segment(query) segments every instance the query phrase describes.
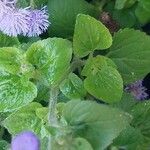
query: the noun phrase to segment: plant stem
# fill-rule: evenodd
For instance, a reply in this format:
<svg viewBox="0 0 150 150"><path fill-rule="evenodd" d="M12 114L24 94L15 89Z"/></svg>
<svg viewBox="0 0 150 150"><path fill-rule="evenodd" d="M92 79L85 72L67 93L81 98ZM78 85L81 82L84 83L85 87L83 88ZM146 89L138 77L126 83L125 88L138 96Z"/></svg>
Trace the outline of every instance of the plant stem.
<svg viewBox="0 0 150 150"><path fill-rule="evenodd" d="M56 112L57 98L59 92L58 87L53 87L52 89L51 87L50 95L49 104L49 108L48 119L49 125L55 127L53 126L58 126L57 116ZM47 150L52 150L53 149L52 140L53 140L50 134L48 141L48 146Z"/></svg>
<svg viewBox="0 0 150 150"><path fill-rule="evenodd" d="M51 88L50 94L49 105L49 115L48 117L49 123L52 127L53 126L57 125L57 122L56 109L57 100L58 92L59 91L57 87L53 87L55 88Z"/></svg>
<svg viewBox="0 0 150 150"><path fill-rule="evenodd" d="M64 74L62 78L55 87L52 87L50 91L49 107L48 119L49 125L53 127L59 127L59 124L57 118L56 109L57 103L57 99L59 92L59 86L64 79L65 81L65 79L69 74L70 73L74 71L74 70L80 66L83 66L84 64L85 63L81 60L76 58L72 63L70 68L68 68L68 71ZM53 150L53 138L50 134L48 141L48 146L47 150Z"/></svg>

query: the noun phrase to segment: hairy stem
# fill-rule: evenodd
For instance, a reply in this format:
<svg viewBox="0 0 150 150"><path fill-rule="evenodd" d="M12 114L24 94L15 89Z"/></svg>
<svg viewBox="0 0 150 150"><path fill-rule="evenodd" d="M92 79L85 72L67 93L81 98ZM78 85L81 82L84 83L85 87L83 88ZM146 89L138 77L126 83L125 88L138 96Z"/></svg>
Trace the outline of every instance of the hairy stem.
<svg viewBox="0 0 150 150"><path fill-rule="evenodd" d="M48 117L49 123L52 127L53 126L57 125L57 122L56 109L57 100L58 92L59 91L57 87L53 87L55 88L51 88L50 94L49 105L49 115Z"/></svg>
<svg viewBox="0 0 150 150"><path fill-rule="evenodd" d="M70 68L67 69L69 70L65 73L64 74L62 78L58 83L57 86L51 88L50 93L49 106L48 121L50 126L55 127L59 127L59 124L57 118L56 109L57 103L57 99L59 92L59 86L63 80L65 80L67 76L77 68L80 66L83 66L84 65L84 61L81 60L76 58L72 63ZM50 134L48 144L48 150L53 150L53 138Z"/></svg>
<svg viewBox="0 0 150 150"><path fill-rule="evenodd" d="M50 126L58 126L57 116L56 112L57 98L59 92L58 87L55 87L51 88L50 94L49 105L49 106L48 121ZM50 134L48 141L48 146L47 150L52 150L53 148L53 144L52 146L53 141L51 140L53 140L51 135Z"/></svg>

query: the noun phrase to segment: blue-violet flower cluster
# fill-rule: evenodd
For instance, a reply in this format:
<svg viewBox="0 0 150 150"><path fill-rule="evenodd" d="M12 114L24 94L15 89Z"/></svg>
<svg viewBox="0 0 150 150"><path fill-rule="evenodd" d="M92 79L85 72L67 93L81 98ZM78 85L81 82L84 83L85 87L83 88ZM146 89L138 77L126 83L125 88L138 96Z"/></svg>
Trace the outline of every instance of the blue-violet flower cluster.
<svg viewBox="0 0 150 150"><path fill-rule="evenodd" d="M146 92L147 89L143 86L142 81L143 83L143 80L139 80L134 83L130 84L125 87L125 91L130 93L138 100L145 100L148 96L148 94Z"/></svg>
<svg viewBox="0 0 150 150"><path fill-rule="evenodd" d="M26 131L22 132L12 139L11 146L11 150L40 150L40 142L38 138L33 132L29 131Z"/></svg>
<svg viewBox="0 0 150 150"><path fill-rule="evenodd" d="M33 9L29 7L25 8L17 8L16 5L17 0L0 0L0 31L10 36L15 36L20 35L29 36L27 37L37 36L46 31L49 25L47 8L45 7L44 6L41 10L35 9Z"/></svg>

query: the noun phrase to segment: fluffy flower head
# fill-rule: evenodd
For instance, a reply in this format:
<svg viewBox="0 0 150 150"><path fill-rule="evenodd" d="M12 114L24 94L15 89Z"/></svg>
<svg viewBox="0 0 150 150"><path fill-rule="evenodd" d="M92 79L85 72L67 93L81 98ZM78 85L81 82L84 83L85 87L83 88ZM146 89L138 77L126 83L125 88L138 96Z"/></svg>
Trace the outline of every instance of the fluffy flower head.
<svg viewBox="0 0 150 150"><path fill-rule="evenodd" d="M44 7L40 10L36 9L32 9L29 7L23 9L21 8L16 8L16 0L0 0L0 31L10 36L24 35L27 36L31 37L32 36L38 36L44 32L45 31L46 31L50 23L49 23L48 19L48 15L46 7Z"/></svg>
<svg viewBox="0 0 150 150"><path fill-rule="evenodd" d="M35 134L29 131L25 131L19 134L14 138L12 139L11 146L11 150L40 150L40 144L39 140Z"/></svg>
<svg viewBox="0 0 150 150"><path fill-rule="evenodd" d="M130 84L125 87L125 91L130 93L138 100L145 100L148 96L148 94L146 92L147 89L143 86L142 82L144 81L142 80L138 80L140 81L136 81L135 83Z"/></svg>

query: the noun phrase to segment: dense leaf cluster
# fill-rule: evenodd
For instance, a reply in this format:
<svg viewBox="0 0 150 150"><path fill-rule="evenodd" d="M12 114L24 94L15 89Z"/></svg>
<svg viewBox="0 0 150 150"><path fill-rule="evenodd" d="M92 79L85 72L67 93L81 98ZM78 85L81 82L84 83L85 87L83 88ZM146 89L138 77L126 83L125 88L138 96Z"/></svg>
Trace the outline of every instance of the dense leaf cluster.
<svg viewBox="0 0 150 150"><path fill-rule="evenodd" d="M131 95L124 92L124 85L134 82L144 77L150 70L150 36L142 31L141 27L150 21L150 2L145 0L111 0L105 1L95 0L88 2L84 0L47 0L34 0L34 6L37 7L47 4L49 11L49 18L51 23L48 32L38 37L31 38L23 37L9 37L0 32L0 117L1 121L0 140L0 150L7 150L10 146L10 136L12 137L23 131L29 130L34 132L39 137L41 144L41 150L49 149L49 142L51 142L51 150L117 150L121 149L130 150L148 150L150 147L150 101L138 101ZM112 34L112 33L103 20L97 20L103 11L107 11L112 17L110 21L115 20L119 26L120 30ZM18 6L22 7L30 3L26 0L18 1ZM51 135L51 141L48 139Z"/></svg>

